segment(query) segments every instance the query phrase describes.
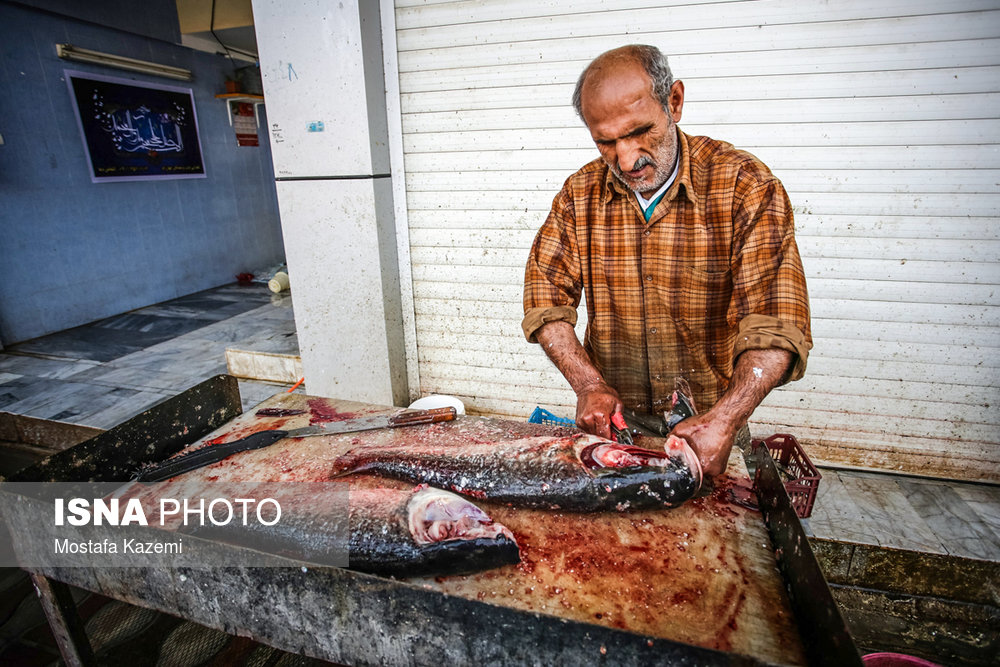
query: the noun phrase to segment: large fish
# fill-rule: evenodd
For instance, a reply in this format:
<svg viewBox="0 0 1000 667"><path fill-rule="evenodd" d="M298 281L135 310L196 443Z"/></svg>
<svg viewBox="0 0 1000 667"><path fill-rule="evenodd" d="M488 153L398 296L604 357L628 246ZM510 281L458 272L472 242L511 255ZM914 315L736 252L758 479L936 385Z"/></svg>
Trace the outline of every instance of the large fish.
<svg viewBox="0 0 1000 667"><path fill-rule="evenodd" d="M591 435L578 434L564 437L543 436L491 443L435 444L413 444L406 446L366 446L352 449L334 461L332 476L337 477L360 472L373 473L417 483L425 483L476 498L500 501L513 506L587 512L591 511L660 508L677 506L693 496L701 486L702 472L696 456L683 439L669 437L663 451L649 450L608 441Z"/></svg>
<svg viewBox="0 0 1000 667"><path fill-rule="evenodd" d="M342 565L347 554L350 569L371 573L400 577L470 573L519 562L519 550L512 533L467 499L450 492L424 485L406 488L377 487L351 483L349 495L315 493L316 484L306 484L300 489L269 494L281 500L282 512L276 524L266 525L252 521L245 525L238 523L181 529L185 533L232 543L281 556L324 565ZM269 524L274 517L273 513L263 519ZM313 492L313 498L296 497Z"/></svg>

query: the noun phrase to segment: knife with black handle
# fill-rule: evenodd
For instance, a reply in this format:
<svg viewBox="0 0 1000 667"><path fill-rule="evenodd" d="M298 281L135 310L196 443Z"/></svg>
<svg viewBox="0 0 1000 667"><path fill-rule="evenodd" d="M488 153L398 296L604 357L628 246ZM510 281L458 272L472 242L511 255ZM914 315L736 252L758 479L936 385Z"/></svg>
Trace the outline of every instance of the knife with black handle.
<svg viewBox="0 0 1000 667"><path fill-rule="evenodd" d="M393 428L455 420L457 413L453 406L426 410L406 410L389 415L378 415L347 420L330 422L286 430L271 430L259 431L241 439L230 442L207 446L192 451L143 468L132 481L154 482L167 480L178 475L222 460L235 453L266 447L283 439L338 434L372 429Z"/></svg>

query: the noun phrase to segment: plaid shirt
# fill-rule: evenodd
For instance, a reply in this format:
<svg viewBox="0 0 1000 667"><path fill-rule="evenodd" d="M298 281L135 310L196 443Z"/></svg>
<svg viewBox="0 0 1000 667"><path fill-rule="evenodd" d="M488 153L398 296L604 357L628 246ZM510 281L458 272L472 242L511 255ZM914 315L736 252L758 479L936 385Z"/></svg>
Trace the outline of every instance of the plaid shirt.
<svg viewBox="0 0 1000 667"><path fill-rule="evenodd" d="M633 194L613 176L602 159L596 159L571 176L555 198L548 218L535 237L525 271L523 331L529 342L536 342L535 332L548 321L563 320L575 325L581 293L585 295L588 317L584 347L607 383L617 390L626 408L656 414L668 408L676 377L687 378L700 411L714 404L729 385L735 359L743 350L777 347L798 355L789 380L802 377L811 343L809 307L804 274L795 240L791 205L783 186L758 159L723 142L679 132L680 164L677 177L647 222Z"/></svg>

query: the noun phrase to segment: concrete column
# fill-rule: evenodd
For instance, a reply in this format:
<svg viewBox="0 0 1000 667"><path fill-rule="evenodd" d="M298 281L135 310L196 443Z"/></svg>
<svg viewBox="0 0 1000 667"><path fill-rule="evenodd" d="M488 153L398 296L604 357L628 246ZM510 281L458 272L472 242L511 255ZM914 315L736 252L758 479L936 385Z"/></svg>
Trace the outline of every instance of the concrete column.
<svg viewBox="0 0 1000 667"><path fill-rule="evenodd" d="M321 1L253 0L253 4L280 213L306 385L309 394L403 406L409 402L387 132L379 3L363 0Z"/></svg>

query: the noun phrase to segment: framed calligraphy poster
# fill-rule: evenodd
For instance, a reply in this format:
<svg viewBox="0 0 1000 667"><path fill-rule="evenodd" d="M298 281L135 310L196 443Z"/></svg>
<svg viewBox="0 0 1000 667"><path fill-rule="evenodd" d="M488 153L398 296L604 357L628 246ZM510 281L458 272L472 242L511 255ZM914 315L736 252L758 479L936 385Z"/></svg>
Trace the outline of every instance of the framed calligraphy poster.
<svg viewBox="0 0 1000 667"><path fill-rule="evenodd" d="M205 178L205 173L192 89L148 83L64 69L84 145L92 182L102 182L191 178Z"/></svg>

